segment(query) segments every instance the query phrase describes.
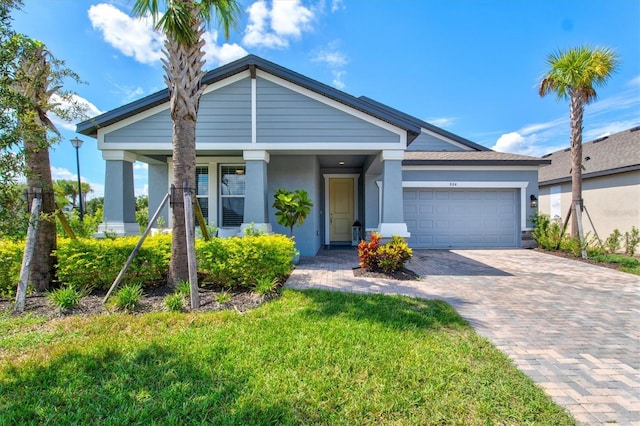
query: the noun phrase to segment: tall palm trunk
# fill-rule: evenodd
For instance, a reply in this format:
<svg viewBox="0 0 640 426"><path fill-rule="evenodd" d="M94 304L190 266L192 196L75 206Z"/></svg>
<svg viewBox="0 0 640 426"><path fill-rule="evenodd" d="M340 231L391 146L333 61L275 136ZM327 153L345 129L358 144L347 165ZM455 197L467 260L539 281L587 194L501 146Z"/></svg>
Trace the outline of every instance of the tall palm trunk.
<svg viewBox="0 0 640 426"><path fill-rule="evenodd" d="M40 134L33 140L24 140L27 171L27 185L29 193L41 192L42 200L42 211L36 235L36 243L31 265L30 281L38 292L46 291L55 276L56 259L53 254L56 249L55 198L53 189L48 148L42 146L42 140L46 140L46 131L43 126Z"/></svg>
<svg viewBox="0 0 640 426"><path fill-rule="evenodd" d="M193 29L198 36L195 43L191 45L187 45L168 38L165 44L167 60L163 60L163 66L166 74L165 78L170 94L171 114L173 122L173 183L174 187L172 217L173 222L172 241L172 252L169 271L169 281L173 283L183 280L188 280L188 260L186 240L187 235L186 231L183 200L183 187L195 188L196 140L196 130L197 114L202 93L201 80L204 74L203 67L203 59L204 53L201 49L204 44L202 37L204 31L195 6L192 11L194 24Z"/></svg>
<svg viewBox="0 0 640 426"><path fill-rule="evenodd" d="M580 96L573 94L570 98L571 143L571 162L572 166L571 170L572 184L571 221L571 235L575 238L579 236L578 221L576 206L580 205L580 214L583 210L582 187L582 135L583 121L584 103Z"/></svg>

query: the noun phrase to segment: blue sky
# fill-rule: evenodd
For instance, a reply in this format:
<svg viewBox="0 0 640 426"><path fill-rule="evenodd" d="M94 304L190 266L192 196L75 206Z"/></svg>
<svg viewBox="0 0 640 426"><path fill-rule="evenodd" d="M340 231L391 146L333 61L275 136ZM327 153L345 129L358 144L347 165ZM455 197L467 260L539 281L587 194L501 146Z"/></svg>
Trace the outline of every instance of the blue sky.
<svg viewBox="0 0 640 426"><path fill-rule="evenodd" d="M356 96L365 95L495 150L538 156L569 146L568 102L538 97L537 86L546 68L546 59L549 52L585 44L614 48L622 60L618 70L606 87L598 89L599 100L586 108L583 137L588 140L640 125L640 1L633 0L323 0L241 0L243 15L227 42L213 25L207 34L207 69L211 69L250 53L257 55ZM23 10L14 14L14 29L45 42L52 52L80 75L86 84L66 87L75 91L93 115L107 111L164 88L161 58L162 37L152 31L150 20L134 20L129 15L134 0L26 0ZM94 139L75 133L73 123L57 122L65 140L51 150L53 179L76 179L75 153L68 140L79 135L85 142L80 151L82 180L91 183L96 195L103 195L105 166ZM136 195L146 194L147 172L143 163L135 163Z"/></svg>

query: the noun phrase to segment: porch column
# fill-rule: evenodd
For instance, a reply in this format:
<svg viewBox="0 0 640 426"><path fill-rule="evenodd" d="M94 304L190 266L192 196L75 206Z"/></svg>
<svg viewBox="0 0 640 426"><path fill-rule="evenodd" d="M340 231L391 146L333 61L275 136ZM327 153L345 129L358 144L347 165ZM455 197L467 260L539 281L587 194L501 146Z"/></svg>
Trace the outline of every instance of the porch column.
<svg viewBox="0 0 640 426"><path fill-rule="evenodd" d="M268 218L269 199L267 191L267 165L270 160L270 156L268 152L261 150L259 151L244 151L243 156L246 168L245 185L244 218L241 228L243 230L252 222L257 229L262 229L266 232L271 232L272 228Z"/></svg>
<svg viewBox="0 0 640 426"><path fill-rule="evenodd" d="M124 151L103 151L103 158L106 162L103 223L100 224L96 236L103 237L105 232L114 233L119 236L128 235L139 235L140 231L135 215L135 201L133 171L133 164L136 160L136 154Z"/></svg>
<svg viewBox="0 0 640 426"><path fill-rule="evenodd" d="M169 170L167 162L158 164L148 163L148 204L149 220L155 212L166 195L170 191L169 184ZM169 204L168 201L162 209L159 217L163 218L165 224L169 224Z"/></svg>
<svg viewBox="0 0 640 426"><path fill-rule="evenodd" d="M383 174L382 189L381 212L381 217L378 232L385 238L390 238L395 235L406 238L410 236L404 219L403 206L402 165L404 154L403 150L384 150L381 155Z"/></svg>

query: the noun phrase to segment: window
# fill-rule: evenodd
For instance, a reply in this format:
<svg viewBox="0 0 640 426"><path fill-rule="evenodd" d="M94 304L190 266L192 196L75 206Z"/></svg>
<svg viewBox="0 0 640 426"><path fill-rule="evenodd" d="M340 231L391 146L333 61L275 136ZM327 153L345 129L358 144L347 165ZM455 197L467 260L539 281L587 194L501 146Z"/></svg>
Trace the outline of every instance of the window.
<svg viewBox="0 0 640 426"><path fill-rule="evenodd" d="M205 221L209 222L209 198L208 194L209 190L209 179L208 166L196 166L196 197L202 211Z"/></svg>
<svg viewBox="0 0 640 426"><path fill-rule="evenodd" d="M246 169L244 165L222 165L220 168L220 225L222 227L235 227L239 226L243 223L245 186L245 175Z"/></svg>

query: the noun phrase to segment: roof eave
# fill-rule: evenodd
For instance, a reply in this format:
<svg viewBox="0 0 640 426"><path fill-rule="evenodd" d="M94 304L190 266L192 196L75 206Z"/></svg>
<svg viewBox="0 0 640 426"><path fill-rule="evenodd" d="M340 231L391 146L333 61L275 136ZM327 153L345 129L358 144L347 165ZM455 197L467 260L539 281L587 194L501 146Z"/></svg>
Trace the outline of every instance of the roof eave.
<svg viewBox="0 0 640 426"><path fill-rule="evenodd" d="M446 165L450 166L453 165L470 166L474 165L489 166L539 166L545 164L550 164L550 161L542 160L484 160L480 159L476 160L446 160L443 159L439 160L403 160L403 165Z"/></svg>
<svg viewBox="0 0 640 426"><path fill-rule="evenodd" d="M211 84L249 69L252 65L266 72L339 102L389 123L408 132L408 144L420 134L421 129L415 123L389 113L382 109L373 106L369 103L332 87L319 82L276 64L250 54L240 59L207 72L202 80L202 84ZM77 124L76 128L78 133L96 137L98 129L130 117L148 109L169 101L169 92L167 88L158 92Z"/></svg>
<svg viewBox="0 0 640 426"><path fill-rule="evenodd" d="M595 172L587 173L582 174L582 180L593 178L601 177L623 173L633 171L640 170L640 163L635 165L629 166L613 169L604 170ZM542 181L539 182L539 185L547 186L561 183L570 182L572 180L571 176L564 176L559 178Z"/></svg>

